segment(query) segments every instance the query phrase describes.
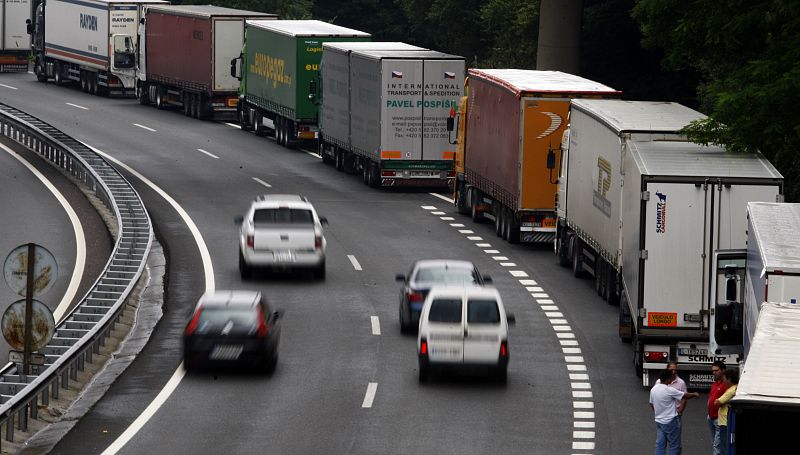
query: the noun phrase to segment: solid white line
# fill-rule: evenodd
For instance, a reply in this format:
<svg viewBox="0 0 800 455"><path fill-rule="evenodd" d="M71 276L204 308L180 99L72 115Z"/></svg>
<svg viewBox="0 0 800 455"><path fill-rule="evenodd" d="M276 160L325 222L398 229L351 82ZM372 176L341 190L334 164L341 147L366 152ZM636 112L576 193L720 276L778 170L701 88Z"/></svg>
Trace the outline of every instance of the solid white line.
<svg viewBox="0 0 800 455"><path fill-rule="evenodd" d="M227 122L223 122L223 124L239 129L241 129L241 127L240 125Z"/></svg>
<svg viewBox="0 0 800 455"><path fill-rule="evenodd" d="M454 200L451 198L446 197L436 193L428 193L431 195L438 198L448 202L450 203L454 203Z"/></svg>
<svg viewBox="0 0 800 455"><path fill-rule="evenodd" d="M75 104L67 102L65 104L70 106L84 110L89 110L89 108Z"/></svg>
<svg viewBox="0 0 800 455"><path fill-rule="evenodd" d="M84 233L80 219L72 207L66 199L54 185L40 172L31 164L26 161L14 151L0 143L0 147L29 169L32 174L40 180L43 184L54 196L63 207L72 224L76 243L76 253L75 264L69 284L65 293L60 302L53 313L56 323L59 323L77 293L84 270L86 258L86 246Z"/></svg>
<svg viewBox="0 0 800 455"><path fill-rule="evenodd" d="M354 255L347 255L347 256L355 270L357 271L361 271L363 269Z"/></svg>
<svg viewBox="0 0 800 455"><path fill-rule="evenodd" d="M376 393L378 383L373 382L369 382L366 393L362 404L362 408L371 408L373 403L374 398Z"/></svg>
<svg viewBox="0 0 800 455"><path fill-rule="evenodd" d="M8 88L14 90L18 90L18 88L4 84L0 84L0 86Z"/></svg>
<svg viewBox="0 0 800 455"><path fill-rule="evenodd" d="M199 147L197 150L215 159L219 159L219 156L218 156L207 151L203 149L199 149Z"/></svg>
<svg viewBox="0 0 800 455"><path fill-rule="evenodd" d="M164 402L165 402L178 386L185 375L186 371L183 367L183 363L181 363L171 377L165 386L143 412L139 416L108 448L103 451L101 455L109 455L117 453L147 422L157 411Z"/></svg>
<svg viewBox="0 0 800 455"><path fill-rule="evenodd" d="M215 286L213 267L209 251L198 228L185 210L169 195L147 178L127 165L107 154L89 145L85 144L99 154L132 174L154 190L176 210L192 234L199 250L204 269L205 287L206 292L214 290ZM163 389L133 423L104 451L103 455L116 453L138 432L157 411L175 390L185 374L182 362Z"/></svg>
<svg viewBox="0 0 800 455"><path fill-rule="evenodd" d="M258 178L254 177L252 177L253 180L262 185L268 188L272 188L272 185Z"/></svg>
<svg viewBox="0 0 800 455"><path fill-rule="evenodd" d="M133 125L134 125L141 128L152 132L155 132L158 131L154 129L137 123L133 123Z"/></svg>
<svg viewBox="0 0 800 455"><path fill-rule="evenodd" d="M373 335L381 335L380 325L378 316L371 316L371 320L372 330Z"/></svg>

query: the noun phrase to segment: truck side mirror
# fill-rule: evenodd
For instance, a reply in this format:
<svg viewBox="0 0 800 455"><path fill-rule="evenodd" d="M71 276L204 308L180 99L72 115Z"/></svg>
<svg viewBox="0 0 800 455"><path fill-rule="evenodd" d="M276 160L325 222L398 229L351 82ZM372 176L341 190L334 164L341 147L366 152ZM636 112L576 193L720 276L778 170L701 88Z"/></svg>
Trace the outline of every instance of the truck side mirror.
<svg viewBox="0 0 800 455"><path fill-rule="evenodd" d="M34 30L34 28L31 20L30 19L26 19L26 30L27 34L32 35Z"/></svg>
<svg viewBox="0 0 800 455"><path fill-rule="evenodd" d="M456 120L452 117L448 117L447 120L447 130L448 132L452 132L454 129L454 120Z"/></svg>
<svg viewBox="0 0 800 455"><path fill-rule="evenodd" d="M547 158L547 169L553 170L555 167L556 158L554 150L552 148L548 151Z"/></svg>
<svg viewBox="0 0 800 455"><path fill-rule="evenodd" d="M240 81L242 80L242 77L239 64L243 60L241 53L240 56L235 58L231 59L230 64L230 73L231 77L235 78Z"/></svg>
<svg viewBox="0 0 800 455"><path fill-rule="evenodd" d="M727 278L726 281L726 295L725 299L728 301L737 301L737 283L735 278Z"/></svg>

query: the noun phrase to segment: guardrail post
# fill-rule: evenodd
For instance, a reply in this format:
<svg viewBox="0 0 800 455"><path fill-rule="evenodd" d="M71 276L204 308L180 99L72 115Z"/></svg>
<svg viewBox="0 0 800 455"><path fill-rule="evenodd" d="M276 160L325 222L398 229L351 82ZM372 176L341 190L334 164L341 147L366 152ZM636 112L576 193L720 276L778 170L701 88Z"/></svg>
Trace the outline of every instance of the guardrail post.
<svg viewBox="0 0 800 455"><path fill-rule="evenodd" d="M76 374L77 376L77 371L84 371L84 355L82 354L80 355L79 355L76 361Z"/></svg>
<svg viewBox="0 0 800 455"><path fill-rule="evenodd" d="M61 371L61 387L65 389L67 389L69 385L69 368Z"/></svg>
<svg viewBox="0 0 800 455"><path fill-rule="evenodd" d="M27 416L28 412L27 408L29 405L25 404L18 412L18 429L21 431L26 432L28 427L28 418Z"/></svg>
<svg viewBox="0 0 800 455"><path fill-rule="evenodd" d="M42 391L41 399L42 405L47 406L49 406L49 385L45 387L44 387Z"/></svg>
<svg viewBox="0 0 800 455"><path fill-rule="evenodd" d="M6 422L6 440L10 442L14 442L14 414L10 414Z"/></svg>
<svg viewBox="0 0 800 455"><path fill-rule="evenodd" d="M75 380L77 380L77 375L78 371L77 370L77 366L75 361L74 361L70 364L69 369L69 375L70 379Z"/></svg>
<svg viewBox="0 0 800 455"><path fill-rule="evenodd" d="M59 390L60 386L59 381L57 376L56 374L56 379L53 381L51 386L52 390L52 397L57 400L59 397Z"/></svg>
<svg viewBox="0 0 800 455"><path fill-rule="evenodd" d="M92 348L86 350L85 353L85 360L90 363L94 363L92 361L93 347L90 347Z"/></svg>
<svg viewBox="0 0 800 455"><path fill-rule="evenodd" d="M35 394L30 402L29 406L30 408L30 418L36 420L38 419L38 394Z"/></svg>

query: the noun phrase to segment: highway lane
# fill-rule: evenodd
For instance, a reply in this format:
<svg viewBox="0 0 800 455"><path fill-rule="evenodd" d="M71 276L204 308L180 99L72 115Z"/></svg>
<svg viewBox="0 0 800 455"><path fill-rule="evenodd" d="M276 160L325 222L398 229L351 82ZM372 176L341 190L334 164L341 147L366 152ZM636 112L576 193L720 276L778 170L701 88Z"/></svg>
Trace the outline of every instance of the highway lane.
<svg viewBox="0 0 800 455"><path fill-rule="evenodd" d="M0 143L10 151L0 147L0 258L4 261L13 248L31 241L44 246L55 256L58 267L58 274L52 289L37 298L59 316L68 313L86 292L98 276L108 259L112 245L112 240L103 221L84 195L62 174L37 155L10 140L2 139ZM0 284L0 309L4 310L12 303L25 297L14 294L4 281ZM66 210L73 211L83 232L81 241L84 258L79 258L75 229ZM0 363L7 363L10 346L0 336ZM52 191L22 162L15 155L27 163L53 187ZM63 196L69 203L68 207L63 206L53 191Z"/></svg>
<svg viewBox="0 0 800 455"><path fill-rule="evenodd" d="M255 193L267 191L253 176L272 185L272 191L304 192L329 219L329 274L325 285L273 276L244 286L265 288L286 312L280 367L273 379L246 376L188 377L157 415L125 449L125 453L188 447L204 453L220 445L239 452L267 444L279 453L318 451L365 453L379 451L409 452L428 447L449 447L464 453L483 453L493 446L509 452L572 453L573 411L567 369L555 335L538 304L508 271L447 222L420 207L428 204L452 212L445 202L424 194L381 193L363 187L355 177L338 174L305 154L278 148L271 142L223 125L198 122L173 113L141 107L130 101L94 98L72 90L38 84L20 76L14 104L112 154L144 172L188 208L210 246L219 288L240 285L235 267L236 239L232 219ZM397 288L392 279L395 272L404 271L414 259L426 256L474 259L485 272L492 275L519 322L512 332L512 363L508 388L500 388L479 379L450 380L422 387L416 383L413 337L400 337L396 323ZM597 413L596 453L640 452L652 446L652 419L646 399L630 369L630 348L616 341L616 310L602 303L587 284L576 281L555 266L550 252L501 244L487 224L474 230L520 266L549 291L574 328L589 370ZM111 442L130 415L178 362L175 346L183 316L174 316L193 302L187 285L172 278L194 282L195 294L203 287L196 277L197 260L190 257L171 276L171 287L187 294L170 297L171 318L137 362L160 366L166 373L153 373L132 389L117 390L99 404L95 427L79 424L60 448L83 448L88 441ZM165 216L148 190L142 190L157 225L183 231L173 217ZM372 408L360 408L369 382L378 384ZM373 314L381 321L382 335L372 335L370 329ZM346 255L356 256L364 270L355 272ZM64 101L90 108L71 112ZM103 412L105 402L128 396ZM467 218L453 214L455 221L472 227ZM685 439L696 437L694 419ZM172 249L185 251L188 241ZM689 410L702 410L702 405L693 403ZM102 437L98 422L107 422ZM158 131L138 129L133 122ZM185 429L173 422L190 422ZM147 360L160 353L159 362Z"/></svg>

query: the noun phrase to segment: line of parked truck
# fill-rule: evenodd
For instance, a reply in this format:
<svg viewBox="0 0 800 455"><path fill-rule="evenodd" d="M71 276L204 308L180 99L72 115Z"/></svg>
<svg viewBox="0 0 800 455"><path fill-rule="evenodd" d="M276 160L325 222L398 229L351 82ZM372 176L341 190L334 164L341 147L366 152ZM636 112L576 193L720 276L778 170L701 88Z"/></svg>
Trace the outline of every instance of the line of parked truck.
<svg viewBox="0 0 800 455"><path fill-rule="evenodd" d="M680 130L704 115L675 103L620 100L621 92L593 81L560 72L465 68L464 58L403 43L371 41L370 34L323 22L278 20L276 15L209 6L175 6L159 0L44 0L37 7L27 30L32 37L34 72L40 81L75 82L87 93L110 95L135 95L141 104L181 108L185 115L202 119L229 119L260 136L273 135L282 146L313 146L325 162L341 171L360 174L365 184L375 187L451 185L456 208L477 222L491 220L497 234L509 242L552 243L560 265L571 267L575 277L594 277L598 294L619 308L618 336L634 345L634 366L646 387L668 360L677 360L692 387L709 385L708 363L718 359L734 366L745 350L718 349L713 337L735 336L742 318L720 324L726 315L738 315L743 297L731 298L745 279L741 249L748 246L748 202L781 202L784 178L758 153L730 154L720 147L692 144ZM763 292L755 300L768 300Z"/></svg>

